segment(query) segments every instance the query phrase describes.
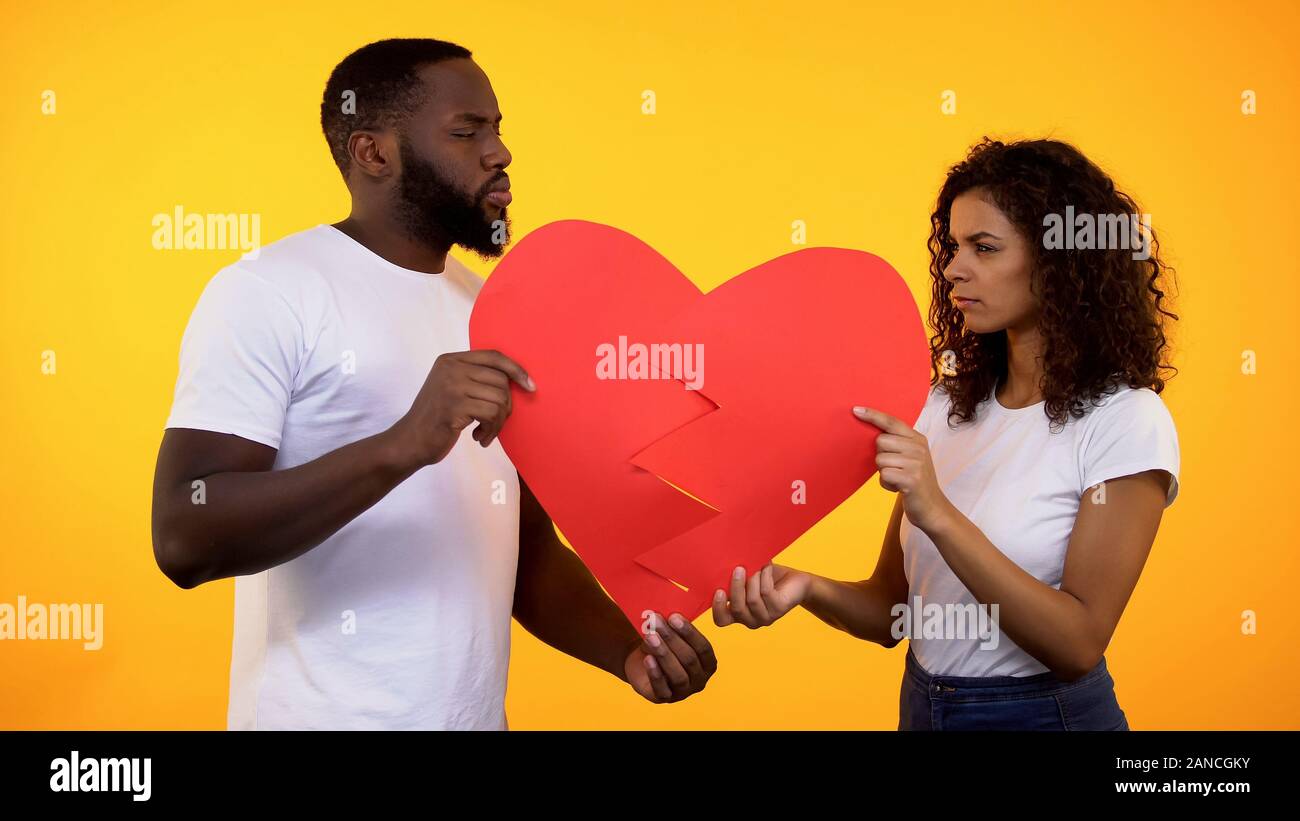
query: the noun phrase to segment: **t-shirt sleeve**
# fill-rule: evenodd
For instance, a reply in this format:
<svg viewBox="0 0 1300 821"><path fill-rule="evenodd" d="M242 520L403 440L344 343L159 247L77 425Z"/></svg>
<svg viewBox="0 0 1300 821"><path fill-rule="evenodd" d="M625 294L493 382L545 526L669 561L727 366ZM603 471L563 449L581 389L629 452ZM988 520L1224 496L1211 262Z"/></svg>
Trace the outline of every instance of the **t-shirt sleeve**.
<svg viewBox="0 0 1300 821"><path fill-rule="evenodd" d="M1180 458L1176 429L1171 415L1158 394L1146 389L1125 391L1114 396L1101 407L1094 409L1096 416L1083 442L1079 461L1081 474L1081 492L1104 481L1156 469L1167 471L1171 478L1164 507L1171 505L1178 494Z"/></svg>
<svg viewBox="0 0 1300 821"><path fill-rule="evenodd" d="M278 449L301 355L303 334L300 319L275 284L236 265L221 270L208 284L199 299L182 338L178 378L167 428L191 428L231 434Z"/></svg>
<svg viewBox="0 0 1300 821"><path fill-rule="evenodd" d="M913 427L915 430L928 437L930 433L930 428L935 422L936 417L946 421L947 397L939 385L932 385L929 390L925 403Z"/></svg>

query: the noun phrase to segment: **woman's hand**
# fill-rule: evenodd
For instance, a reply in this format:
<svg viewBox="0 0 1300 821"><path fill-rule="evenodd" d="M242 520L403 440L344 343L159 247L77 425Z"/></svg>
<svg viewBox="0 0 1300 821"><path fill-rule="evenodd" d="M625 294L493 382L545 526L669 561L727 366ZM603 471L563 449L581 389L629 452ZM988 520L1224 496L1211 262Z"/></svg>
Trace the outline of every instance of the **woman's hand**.
<svg viewBox="0 0 1300 821"><path fill-rule="evenodd" d="M880 483L887 490L901 493L907 518L916 527L928 534L947 520L955 510L939 486L926 438L901 420L882 412L863 407L854 407L855 417L882 430L876 441L876 463L879 469Z"/></svg>
<svg viewBox="0 0 1300 821"><path fill-rule="evenodd" d="M752 629L769 625L805 601L813 577L809 574L770 563L746 580L746 570L738 566L733 573L730 585L730 593L721 589L716 591L712 604L713 617L716 625L725 626L735 623L741 623Z"/></svg>

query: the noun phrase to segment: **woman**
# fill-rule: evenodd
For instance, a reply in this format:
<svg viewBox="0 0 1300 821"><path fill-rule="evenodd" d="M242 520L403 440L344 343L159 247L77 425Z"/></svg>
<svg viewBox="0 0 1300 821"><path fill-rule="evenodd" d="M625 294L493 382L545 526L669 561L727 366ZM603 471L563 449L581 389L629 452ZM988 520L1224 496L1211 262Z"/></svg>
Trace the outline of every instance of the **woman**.
<svg viewBox="0 0 1300 821"><path fill-rule="evenodd" d="M1168 270L1150 231L1118 231L1138 224L1137 206L1101 170L1070 145L1048 139L1010 143L983 140L947 176L930 222L932 390L915 428L869 407L852 410L878 436L876 461L882 486L898 494L873 576L862 582L842 582L771 564L750 576L737 567L728 591L718 590L712 603L715 623L765 627L798 605L850 635L889 647L910 638L900 698L900 729L1129 729L1102 657L1149 554L1163 511L1178 494L1179 451L1174 424L1160 397L1168 364L1166 297L1162 285Z"/></svg>

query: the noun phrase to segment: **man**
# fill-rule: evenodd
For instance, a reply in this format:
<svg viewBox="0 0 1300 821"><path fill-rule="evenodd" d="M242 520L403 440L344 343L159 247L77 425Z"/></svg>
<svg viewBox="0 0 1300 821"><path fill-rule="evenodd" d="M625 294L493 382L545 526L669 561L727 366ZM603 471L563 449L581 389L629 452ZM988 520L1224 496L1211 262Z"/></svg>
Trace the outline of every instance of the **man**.
<svg viewBox="0 0 1300 821"><path fill-rule="evenodd" d="M468 51L451 43L425 39L378 41L346 57L329 78L321 108L323 131L352 196L351 216L280 240L220 271L204 290L183 337L178 383L155 474L153 525L154 554L162 571L181 588L237 576L229 716L230 728L503 728L511 614L541 640L626 681L651 702L677 701L701 689L717 667L711 645L677 613L643 638L556 535L550 520L495 441L511 410L510 385L536 390L524 368L496 351L468 351L468 318L481 281L447 253L456 244L489 258L501 255L508 233L510 154L500 138L501 115L491 85Z"/></svg>

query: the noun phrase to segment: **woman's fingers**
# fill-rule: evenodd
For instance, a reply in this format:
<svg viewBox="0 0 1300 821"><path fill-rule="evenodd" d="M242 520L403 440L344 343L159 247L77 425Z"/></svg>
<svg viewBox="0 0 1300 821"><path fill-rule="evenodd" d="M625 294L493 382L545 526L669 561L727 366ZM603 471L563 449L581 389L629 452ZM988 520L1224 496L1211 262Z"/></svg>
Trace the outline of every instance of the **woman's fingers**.
<svg viewBox="0 0 1300 821"><path fill-rule="evenodd" d="M893 468L904 469L910 466L915 460L909 457L893 453L878 453L875 460L877 467L881 469L888 468Z"/></svg>
<svg viewBox="0 0 1300 821"><path fill-rule="evenodd" d="M739 567L734 571L729 583L729 591L717 590L712 601L712 611L715 624L722 627L738 622L752 629L770 625L784 614L776 584L779 573L770 562L747 579L744 568Z"/></svg>
<svg viewBox="0 0 1300 821"><path fill-rule="evenodd" d="M714 622L718 626L727 626L735 623L735 619L731 614L727 605L727 595L724 590L719 589L715 592L712 604L712 610Z"/></svg>
<svg viewBox="0 0 1300 821"><path fill-rule="evenodd" d="M916 436L900 436L896 434L880 434L875 441L877 451L918 454L922 451L922 445Z"/></svg>
<svg viewBox="0 0 1300 821"><path fill-rule="evenodd" d="M731 578L728 604L729 610L734 620L752 628L759 626L755 621L747 606L745 586L745 571L743 567L737 567L734 571Z"/></svg>
<svg viewBox="0 0 1300 821"><path fill-rule="evenodd" d="M902 484L905 479L905 476L902 470L897 468L884 468L879 471L880 483L884 489L893 492L898 492L902 490Z"/></svg>
<svg viewBox="0 0 1300 821"><path fill-rule="evenodd" d="M775 586L775 576L773 567L770 563L763 568L760 574L760 593L769 614L773 619L778 618L782 615L782 607L777 597Z"/></svg>
<svg viewBox="0 0 1300 821"><path fill-rule="evenodd" d="M875 426L885 433L906 436L913 431L912 427L895 417L880 411L860 406L852 408L854 415L861 420Z"/></svg>
<svg viewBox="0 0 1300 821"><path fill-rule="evenodd" d="M746 603L751 614L754 618L757 626L765 626L770 624L773 618L770 614L761 594L761 572L751 575L746 584Z"/></svg>

